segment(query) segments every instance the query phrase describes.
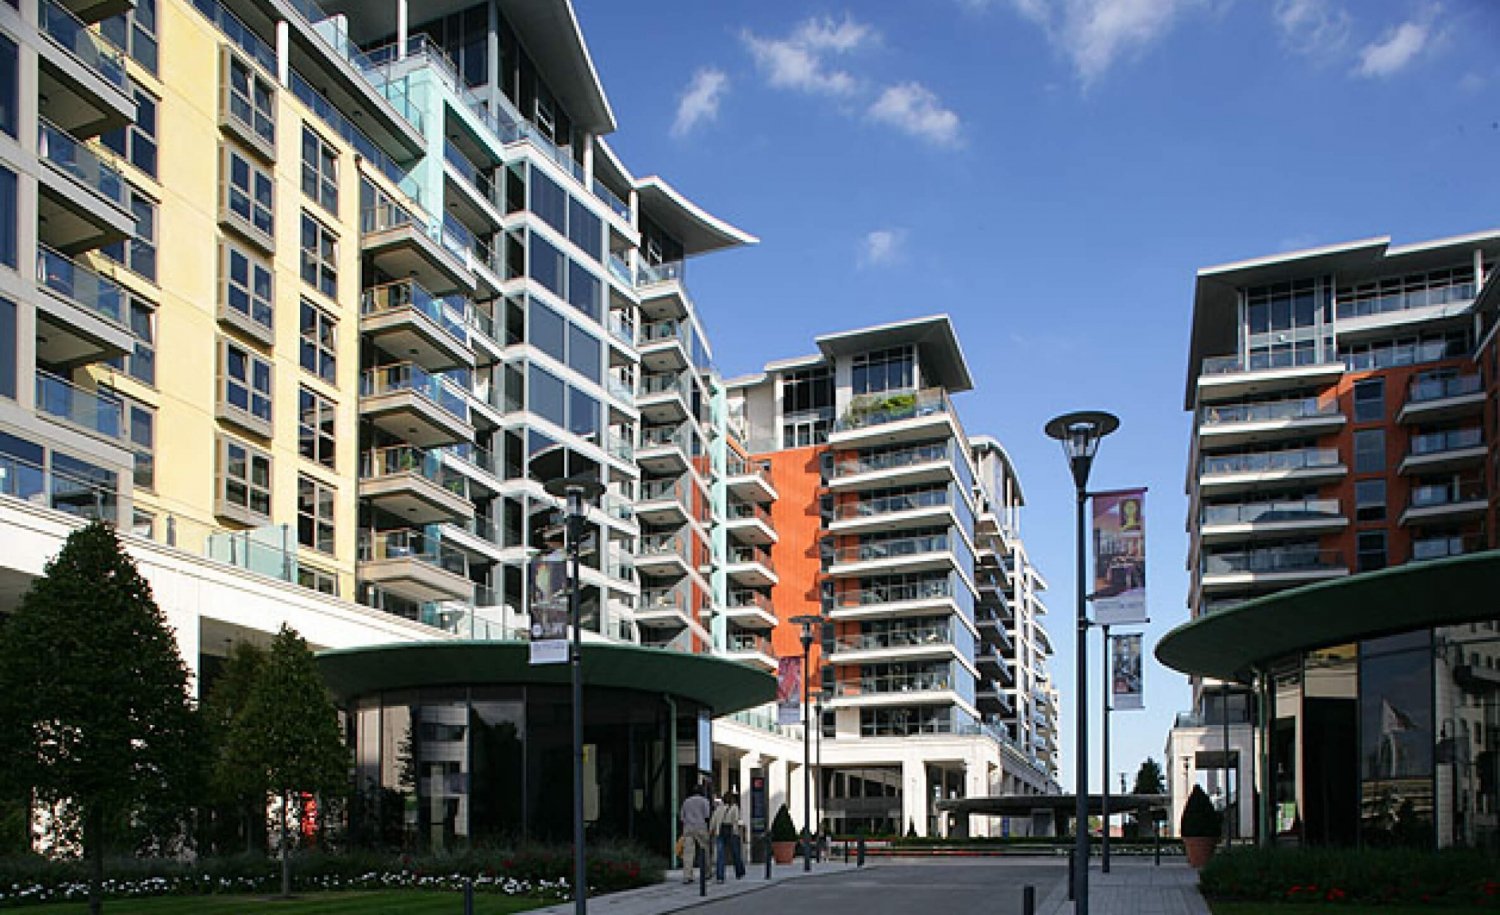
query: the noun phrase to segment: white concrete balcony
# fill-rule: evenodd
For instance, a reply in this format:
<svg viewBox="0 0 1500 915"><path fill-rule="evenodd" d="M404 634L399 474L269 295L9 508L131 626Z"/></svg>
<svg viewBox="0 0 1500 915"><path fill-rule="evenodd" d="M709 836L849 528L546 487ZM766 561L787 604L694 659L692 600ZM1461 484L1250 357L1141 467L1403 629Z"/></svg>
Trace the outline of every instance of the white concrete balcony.
<svg viewBox="0 0 1500 915"><path fill-rule="evenodd" d="M473 367L475 363L468 327L464 319L465 305L462 295L435 296L413 280L403 280L366 289L362 292L360 330L365 337L388 352L404 358L430 371Z"/></svg>
<svg viewBox="0 0 1500 915"><path fill-rule="evenodd" d="M692 625L695 615L692 609L687 585L681 585L670 588L643 588L637 600L633 618L638 625L655 630L673 630L686 628Z"/></svg>
<svg viewBox="0 0 1500 915"><path fill-rule="evenodd" d="M1306 397L1297 399L1245 404L1208 404L1199 409L1198 437L1200 448L1206 450L1222 447L1233 447L1334 433L1348 422L1333 398Z"/></svg>
<svg viewBox="0 0 1500 915"><path fill-rule="evenodd" d="M769 545L778 542L778 536L771 522L770 513L763 507L754 503L744 502L732 502L728 507L724 523L727 534L736 542L757 545Z"/></svg>
<svg viewBox="0 0 1500 915"><path fill-rule="evenodd" d="M975 634L974 625L962 611L953 591L955 585L945 577L931 581L885 586L857 586L857 582L850 582L851 586L838 588L826 605L828 616L834 620L854 620L926 617L944 613L959 620Z"/></svg>
<svg viewBox="0 0 1500 915"><path fill-rule="evenodd" d="M728 553L725 571L731 581L744 586L761 588L773 586L779 582L769 550L747 544L732 545Z"/></svg>
<svg viewBox="0 0 1500 915"><path fill-rule="evenodd" d="M748 632L730 632L724 652L729 659L740 661L770 672L778 670L778 661L770 639L763 634Z"/></svg>
<svg viewBox="0 0 1500 915"><path fill-rule="evenodd" d="M949 674L893 674L879 677L861 677L858 681L836 683L833 700L825 704L825 708L873 708L899 706L953 705L963 708L978 718L978 710L959 695Z"/></svg>
<svg viewBox="0 0 1500 915"><path fill-rule="evenodd" d="M640 496L634 507L635 516L641 522L664 527L676 527L688 523L692 517L688 507L693 495L691 485L685 476L672 479L658 479L642 480L640 488Z"/></svg>
<svg viewBox="0 0 1500 915"><path fill-rule="evenodd" d="M68 9L53 0L40 0L37 4L37 26L42 40L37 41L39 114L68 133L84 139L132 123L136 116L136 106L131 96L123 52L90 28Z"/></svg>
<svg viewBox="0 0 1500 915"><path fill-rule="evenodd" d="M953 463L954 459L952 439L876 451L847 453L836 460L829 488L834 491L846 491L955 482L959 479Z"/></svg>
<svg viewBox="0 0 1500 915"><path fill-rule="evenodd" d="M725 617L736 625L743 628L772 629L779 623L769 596L761 591L747 588L734 588L729 591L726 604L723 609Z"/></svg>
<svg viewBox="0 0 1500 915"><path fill-rule="evenodd" d="M472 601L475 585L467 578L468 566L467 559L462 552L445 543L434 533L419 529L401 529L386 531L360 531L357 574L361 580L413 602L453 600Z"/></svg>
<svg viewBox="0 0 1500 915"><path fill-rule="evenodd" d="M851 401L829 435L829 444L836 448L857 448L915 442L945 437L964 438L946 391L939 388L919 390L857 395Z"/></svg>
<svg viewBox="0 0 1500 915"><path fill-rule="evenodd" d="M405 445L370 450L361 454L358 493L360 498L413 524L424 524L471 519L474 515L474 507L469 497L469 482L467 477L447 467L439 453Z"/></svg>
<svg viewBox="0 0 1500 915"><path fill-rule="evenodd" d="M1319 389L1336 383L1345 371L1345 364L1330 354L1321 357L1316 351L1309 350L1272 357L1255 353L1248 360L1235 356L1205 358L1197 380L1197 395L1200 403L1231 401L1277 393Z"/></svg>
<svg viewBox="0 0 1500 915"><path fill-rule="evenodd" d="M731 496L742 501L763 504L775 501L778 495L771 481L770 469L767 463L739 459L736 455L731 454L727 462L725 484Z"/></svg>
<svg viewBox="0 0 1500 915"><path fill-rule="evenodd" d="M648 374L642 376L636 400L636 406L644 421L659 424L674 424L684 422L692 413L690 407L690 387L685 375L668 373L664 374Z"/></svg>
<svg viewBox="0 0 1500 915"><path fill-rule="evenodd" d="M1406 400L1396 416L1399 423L1423 423L1438 422L1482 414L1485 397L1482 377L1477 374L1464 375L1440 375L1418 376L1412 379L1408 387Z"/></svg>
<svg viewBox="0 0 1500 915"><path fill-rule="evenodd" d="M1321 550L1314 547L1294 546L1290 547L1271 547L1233 552L1205 554L1202 560L1200 585L1204 594L1251 589L1257 590L1298 585L1344 577L1350 573L1342 554L1333 550Z"/></svg>
<svg viewBox="0 0 1500 915"><path fill-rule="evenodd" d="M960 523L954 503L961 498L952 485L946 487L858 499L845 498L835 505L832 519L828 524L828 530L835 534L852 534L864 532L885 532L905 529L941 526L956 526Z"/></svg>
<svg viewBox="0 0 1500 915"><path fill-rule="evenodd" d="M687 441L688 432L680 428L662 426L642 430L640 446L634 453L636 461L645 472L662 475L670 475L685 472L691 465L690 453Z"/></svg>
<svg viewBox="0 0 1500 915"><path fill-rule="evenodd" d="M57 126L38 118L38 156L44 166L38 174L38 228L43 241L57 249L74 252L92 249L127 238L134 232L135 220L126 205L123 179L119 171L101 160L91 149Z"/></svg>
<svg viewBox="0 0 1500 915"><path fill-rule="evenodd" d="M472 442L474 438L468 403L463 393L442 379L411 363L399 363L366 369L361 378L359 406L361 416L395 437L410 443L425 447L456 442Z"/></svg>
<svg viewBox="0 0 1500 915"><path fill-rule="evenodd" d="M692 301L684 283L685 265L680 261L652 265L641 264L635 279L636 290L640 298L642 311L649 319L656 320L685 318L691 310Z"/></svg>
<svg viewBox="0 0 1500 915"><path fill-rule="evenodd" d="M1401 525L1450 524L1484 517L1488 513L1489 503L1482 477L1475 475L1429 483L1419 482L1411 488L1408 505L1399 518Z"/></svg>
<svg viewBox="0 0 1500 915"><path fill-rule="evenodd" d="M658 577L680 577L693 571L687 559L690 544L685 530L669 534L658 533L641 536L634 561L637 572Z"/></svg>
<svg viewBox="0 0 1500 915"><path fill-rule="evenodd" d="M52 365L67 366L86 364L132 352L134 340L123 320L127 296L122 286L40 243L37 247L37 352L40 359Z"/></svg>
<svg viewBox="0 0 1500 915"><path fill-rule="evenodd" d="M1306 448L1295 450L1256 452L1239 454L1205 456L1202 460L1198 486L1203 495L1215 495L1246 491L1272 486L1311 486L1339 480L1347 474L1347 467L1341 462L1337 448Z"/></svg>
<svg viewBox="0 0 1500 915"><path fill-rule="evenodd" d="M443 292L453 289L470 295L477 289L477 281L468 266L471 244L456 233L454 226L446 226L426 215L388 201L365 209L361 213L360 249L385 275L409 278L426 289Z"/></svg>
<svg viewBox="0 0 1500 915"><path fill-rule="evenodd" d="M692 364L690 351L692 328L687 321L669 320L651 321L640 326L636 340L636 347L645 370L652 373L673 373L682 371Z"/></svg>
<svg viewBox="0 0 1500 915"><path fill-rule="evenodd" d="M1348 526L1349 520L1337 499L1315 499L1317 500L1264 501L1245 503L1205 505L1200 512L1199 536L1203 544L1217 544L1276 536L1317 535L1337 533Z"/></svg>
<svg viewBox="0 0 1500 915"><path fill-rule="evenodd" d="M832 562L827 569L831 577L865 576L873 574L887 574L958 570L960 566L953 550L966 548L961 544L955 544L951 534L937 534L877 540L835 548Z"/></svg>
<svg viewBox="0 0 1500 915"><path fill-rule="evenodd" d="M830 662L837 664L857 664L902 661L947 661L967 663L954 641L951 620L938 623L913 621L910 625L879 632L843 636L836 639L829 658Z"/></svg>

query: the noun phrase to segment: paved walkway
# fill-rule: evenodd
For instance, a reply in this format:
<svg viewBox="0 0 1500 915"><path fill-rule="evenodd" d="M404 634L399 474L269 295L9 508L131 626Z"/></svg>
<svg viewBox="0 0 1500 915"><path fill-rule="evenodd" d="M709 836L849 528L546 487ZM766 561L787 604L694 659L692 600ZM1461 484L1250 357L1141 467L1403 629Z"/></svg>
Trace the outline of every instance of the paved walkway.
<svg viewBox="0 0 1500 915"><path fill-rule="evenodd" d="M1021 913L1022 886L1035 886L1036 915L1072 915L1074 905L1066 899L1066 865L1055 858L1010 857L947 859L876 859L861 870L840 861L816 863L810 875L798 864L775 868L770 882L765 879L764 866L752 867L743 881L730 878L722 885L709 881L706 896L699 897L699 884L682 885L679 871L669 872L663 884L589 899L588 910L603 915L650 915L697 909L703 915L732 915L773 911L827 915L879 915L886 913L969 911L992 913ZM1196 873L1179 858L1154 867L1149 860L1116 859L1108 876L1100 873L1096 862L1090 873L1090 915L1208 915L1209 909L1196 889ZM572 915L572 902L537 910L544 915Z"/></svg>

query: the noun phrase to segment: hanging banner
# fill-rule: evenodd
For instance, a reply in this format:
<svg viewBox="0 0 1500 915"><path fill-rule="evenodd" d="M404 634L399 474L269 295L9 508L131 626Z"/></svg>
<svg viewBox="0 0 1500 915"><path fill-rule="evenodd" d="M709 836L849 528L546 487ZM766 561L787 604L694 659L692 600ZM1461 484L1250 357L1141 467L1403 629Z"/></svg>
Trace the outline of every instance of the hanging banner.
<svg viewBox="0 0 1500 915"><path fill-rule="evenodd" d="M1094 579L1092 593L1096 624L1109 626L1147 623L1144 500L1146 489L1093 494Z"/></svg>
<svg viewBox="0 0 1500 915"><path fill-rule="evenodd" d="M566 555L558 551L537 557L528 564L530 592L530 664L535 665L568 663L569 586Z"/></svg>
<svg viewBox="0 0 1500 915"><path fill-rule="evenodd" d="M779 725L796 725L801 723L802 659L798 657L781 657L779 661L777 683L777 720Z"/></svg>
<svg viewBox="0 0 1500 915"><path fill-rule="evenodd" d="M1111 635L1111 655L1113 711L1144 709L1141 645L1143 637L1139 634Z"/></svg>

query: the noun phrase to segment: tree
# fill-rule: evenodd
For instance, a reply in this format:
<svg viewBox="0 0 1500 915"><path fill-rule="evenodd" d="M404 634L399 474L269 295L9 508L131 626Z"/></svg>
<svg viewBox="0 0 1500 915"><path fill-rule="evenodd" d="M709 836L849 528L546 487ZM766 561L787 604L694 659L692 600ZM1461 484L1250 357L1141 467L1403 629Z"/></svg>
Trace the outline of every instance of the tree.
<svg viewBox="0 0 1500 915"><path fill-rule="evenodd" d="M265 835L265 790L262 778L247 761L231 751L230 738L235 721L248 705L250 695L266 664L267 651L253 643L241 640L233 645L223 670L210 689L203 705L203 716L210 756L208 778L214 808L206 815L217 828L212 831L216 840L227 841L242 833L245 851L254 851L258 843L263 851Z"/></svg>
<svg viewBox="0 0 1500 915"><path fill-rule="evenodd" d="M23 597L17 611L0 633L0 745L6 748L6 763L0 770L4 794L47 806L57 816L52 828L63 843L80 843L89 867L89 907L92 914L101 911L104 853L126 822L160 822L164 812L178 814L191 805L200 766L201 734L188 689L189 677L173 636L146 583L108 525L96 522L75 531Z"/></svg>
<svg viewBox="0 0 1500 915"><path fill-rule="evenodd" d="M1135 781L1132 793L1138 795L1161 795L1166 793L1164 777L1161 767L1153 758L1148 757L1141 765L1136 774Z"/></svg>
<svg viewBox="0 0 1500 915"><path fill-rule="evenodd" d="M275 795L280 801L280 849L283 896L291 895L291 824L287 821L295 805L300 813L302 797L337 792L348 786L350 758L339 727L336 710L306 642L297 632L284 624L271 646L259 675L250 689L244 708L232 722L226 752L243 762L250 783L263 795Z"/></svg>

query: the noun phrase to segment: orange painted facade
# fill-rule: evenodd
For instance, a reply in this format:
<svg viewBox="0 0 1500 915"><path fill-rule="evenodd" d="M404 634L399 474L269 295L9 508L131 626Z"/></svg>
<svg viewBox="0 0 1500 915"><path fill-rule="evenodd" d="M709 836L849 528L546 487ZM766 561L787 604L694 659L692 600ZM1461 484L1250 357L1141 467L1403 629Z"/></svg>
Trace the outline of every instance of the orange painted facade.
<svg viewBox="0 0 1500 915"><path fill-rule="evenodd" d="M772 634L772 647L778 657L801 657L800 627L788 622L798 615L819 615L822 611L819 580L822 572L819 549L822 526L819 503L822 487L820 456L829 449L825 446L810 446L757 455L755 459L769 463L771 481L779 496L771 506L771 519L779 540L772 546L772 557L779 581L771 590L772 608L779 621ZM815 642L811 651L811 668L816 671L820 663L820 646Z"/></svg>

